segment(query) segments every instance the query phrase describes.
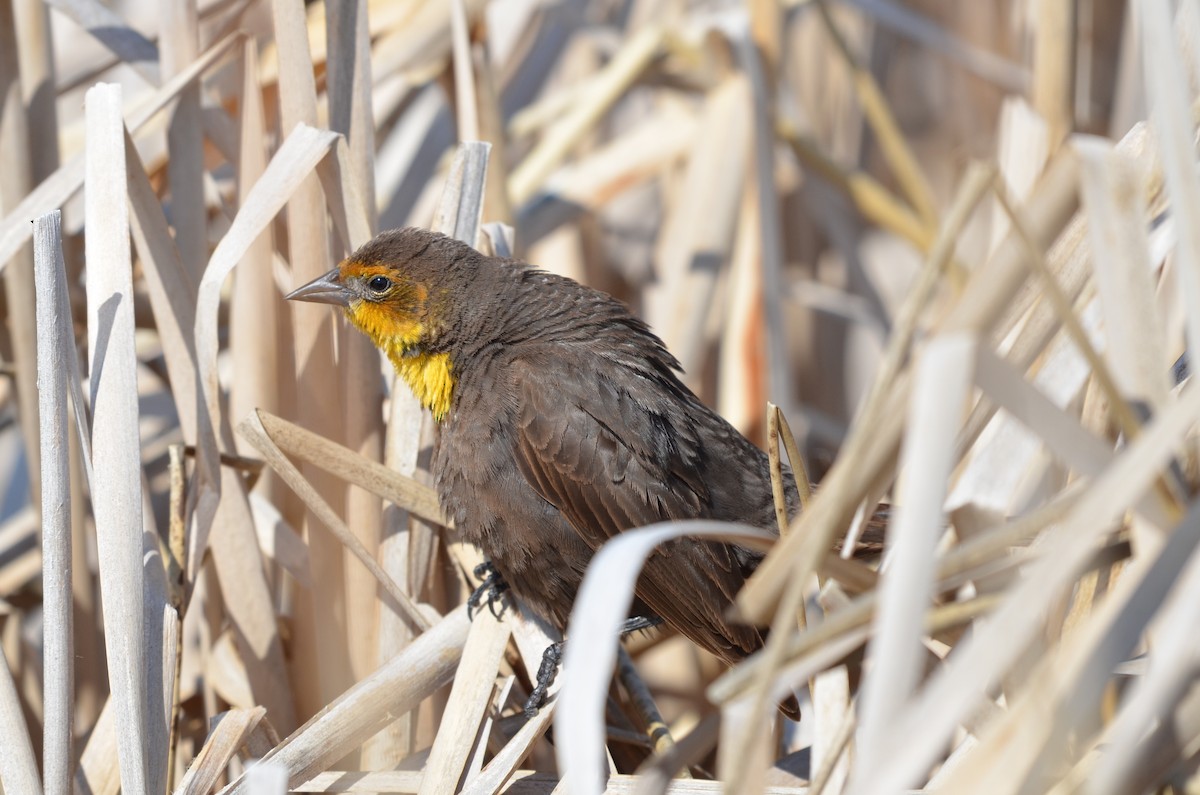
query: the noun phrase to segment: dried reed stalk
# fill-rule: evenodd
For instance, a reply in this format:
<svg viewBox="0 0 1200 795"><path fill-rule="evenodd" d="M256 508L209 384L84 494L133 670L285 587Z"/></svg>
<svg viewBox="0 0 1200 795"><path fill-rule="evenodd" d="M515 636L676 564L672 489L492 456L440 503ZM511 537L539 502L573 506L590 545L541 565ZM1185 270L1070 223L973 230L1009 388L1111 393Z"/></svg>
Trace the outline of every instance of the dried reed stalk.
<svg viewBox="0 0 1200 795"><path fill-rule="evenodd" d="M37 293L38 354L37 359L41 454L43 579L44 647L44 695L43 764L46 792L61 795L70 791L74 765L74 651L72 593L71 503L69 457L65 441L69 436L67 412L67 359L74 357L73 335L67 326L70 317L65 267L62 258L61 215L58 210L34 221L35 269Z"/></svg>
<svg viewBox="0 0 1200 795"><path fill-rule="evenodd" d="M159 760L147 760L147 754L161 747L154 734L158 721L150 721L145 678L149 653L143 632L142 503L134 355L132 279L125 184L125 149L120 86L100 85L87 92L88 144L86 191L88 221L87 256L88 329L91 379L93 494L109 674L115 708L122 787L131 791L161 790Z"/></svg>
<svg viewBox="0 0 1200 795"><path fill-rule="evenodd" d="M21 447L44 487L41 548L35 504L0 494L0 610L6 623L0 686L0 777L6 790L36 789L39 719L47 790L205 792L244 769L236 756L269 756L225 791L525 792L798 791L794 752L774 763L774 701L807 684L813 694L810 793L961 789L995 792L1143 791L1182 781L1200 730L1189 652L1200 580L1193 492L1198 397L1170 377L1179 354L1198 345L1193 100L1200 22L1194 4L1139 3L1129 25L1097 4L986 4L916 11L882 0L843 5L758 2L714 15L678 3L566 4L363 0L254 10L249 0L167 4L152 38L96 0L52 0L59 53L51 51L45 3L0 0L0 141L0 263L7 287L0 407L21 424L0 427L0 480L19 482ZM772 625L767 648L723 674L659 636L634 653L649 685L623 666L632 720L608 703L618 622L649 539L693 528L635 530L598 554L577 607L560 692L530 721L514 713L553 634L513 607L469 624L460 606L480 557L443 517L424 462L435 429L367 340L323 307L286 307L281 296L374 235L381 211L388 224L424 224L504 256L527 245L533 264L594 281L642 312L684 363L690 384L749 430L772 399L809 438L788 446L777 411L767 421L776 489L784 482L779 435L793 465L832 466L738 600L745 617ZM884 563L854 559L859 530L881 499L893 499ZM629 777L649 743L631 730L661 721L681 740ZM87 321L94 406L85 401L73 323ZM128 108L111 86L93 89L80 119L79 90L124 63ZM720 781L672 779L714 751ZM1121 143L1067 136L1074 124L1126 133ZM111 662L109 701L97 643L103 632ZM166 574L155 522L170 524ZM68 392L76 414L75 442L64 425ZM63 208L61 246L45 217ZM38 268L20 258L36 234ZM30 409L40 382L41 437ZM72 734L89 738L76 760Z"/></svg>

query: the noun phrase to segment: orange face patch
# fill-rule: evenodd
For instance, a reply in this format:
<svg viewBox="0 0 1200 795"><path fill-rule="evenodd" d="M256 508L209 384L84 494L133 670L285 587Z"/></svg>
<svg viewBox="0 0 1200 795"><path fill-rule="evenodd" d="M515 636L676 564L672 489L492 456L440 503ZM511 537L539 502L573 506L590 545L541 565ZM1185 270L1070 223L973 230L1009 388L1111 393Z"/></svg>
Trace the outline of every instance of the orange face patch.
<svg viewBox="0 0 1200 795"><path fill-rule="evenodd" d="M387 355L396 371L410 387L420 402L440 420L448 414L454 383L451 364L447 354L430 354L418 352L429 331L425 323L426 306L429 292L425 285L407 280L386 265L366 265L348 260L339 267L343 279L357 279L365 281L379 275L387 276L393 283L392 289L380 296L379 300L358 299L351 302L344 312L351 323L370 338L375 345Z"/></svg>

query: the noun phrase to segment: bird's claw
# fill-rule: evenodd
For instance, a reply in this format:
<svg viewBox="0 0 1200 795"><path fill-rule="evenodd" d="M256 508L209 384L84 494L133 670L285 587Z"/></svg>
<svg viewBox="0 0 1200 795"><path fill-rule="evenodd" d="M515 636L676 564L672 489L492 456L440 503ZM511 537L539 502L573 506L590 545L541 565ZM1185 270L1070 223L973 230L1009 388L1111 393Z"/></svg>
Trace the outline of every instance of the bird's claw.
<svg viewBox="0 0 1200 795"><path fill-rule="evenodd" d="M503 610L502 594L510 588L501 575L490 561L486 561L474 567L473 574L483 582L473 591L467 602L469 619L473 619L475 614L479 609L482 603L486 603L489 611L495 618L499 619ZM499 611L496 605L500 605Z"/></svg>
<svg viewBox="0 0 1200 795"><path fill-rule="evenodd" d="M546 697L547 690L554 680L561 659L564 642L559 640L549 645L545 651L537 673L535 685L524 706L524 714L527 719L531 719L536 716Z"/></svg>
<svg viewBox="0 0 1200 795"><path fill-rule="evenodd" d="M535 685L524 706L524 713L527 719L533 718L544 703L548 688L553 683L562 655L565 641L557 641L546 648L538 670ZM663 623L662 619L656 616L636 616L626 620L619 629L622 638L633 632L650 629Z"/></svg>
<svg viewBox="0 0 1200 795"><path fill-rule="evenodd" d="M636 616L626 619L622 624L619 631L622 640L635 632L648 630L661 625L663 623L663 619L657 616L649 615L651 616Z"/></svg>

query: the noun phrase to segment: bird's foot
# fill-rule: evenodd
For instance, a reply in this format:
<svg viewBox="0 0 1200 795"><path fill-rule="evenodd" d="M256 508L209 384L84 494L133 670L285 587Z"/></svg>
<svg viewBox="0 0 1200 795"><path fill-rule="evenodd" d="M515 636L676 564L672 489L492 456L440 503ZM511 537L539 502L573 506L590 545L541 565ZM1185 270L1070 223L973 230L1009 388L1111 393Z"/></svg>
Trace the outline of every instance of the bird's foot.
<svg viewBox="0 0 1200 795"><path fill-rule="evenodd" d="M531 719L536 716L546 697L547 690L554 680L561 659L564 641L557 641L549 645L544 652L539 668L534 688L524 706L524 713L527 719Z"/></svg>
<svg viewBox="0 0 1200 795"><path fill-rule="evenodd" d="M562 657L564 641L558 641L547 647L539 667L534 688L524 706L524 713L527 718L534 717L544 702L548 688L553 682ZM634 632L650 629L663 623L662 619L656 616L637 616L626 619L622 624L619 631L620 637L623 638Z"/></svg>
<svg viewBox="0 0 1200 795"><path fill-rule="evenodd" d="M488 609L495 618L499 619L503 609L502 594L510 588L503 577L489 560L477 565L473 571L475 577L482 580L480 585L475 589L467 600L468 612L468 617L472 619L482 604L486 603Z"/></svg>

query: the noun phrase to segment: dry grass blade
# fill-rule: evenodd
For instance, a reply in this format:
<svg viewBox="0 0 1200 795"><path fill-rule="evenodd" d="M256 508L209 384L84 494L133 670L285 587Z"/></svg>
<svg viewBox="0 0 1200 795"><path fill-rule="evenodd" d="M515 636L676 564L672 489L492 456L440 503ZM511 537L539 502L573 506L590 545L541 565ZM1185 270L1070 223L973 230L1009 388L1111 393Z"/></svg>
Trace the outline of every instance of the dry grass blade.
<svg viewBox="0 0 1200 795"><path fill-rule="evenodd" d="M267 435L283 452L339 475L427 521L448 527L448 521L441 512L436 492L432 488L361 456L346 448L272 414L259 410L257 417Z"/></svg>
<svg viewBox="0 0 1200 795"><path fill-rule="evenodd" d="M459 145L442 193L438 213L433 223L433 229L475 247L477 243L483 210L487 167L491 145L483 142L468 141Z"/></svg>
<svg viewBox="0 0 1200 795"><path fill-rule="evenodd" d="M1106 351L1117 386L1125 399L1137 402L1150 409L1161 407L1167 400L1167 376L1169 362L1164 361L1161 352L1165 347L1165 332L1154 302L1155 285L1149 257L1149 242L1145 220L1148 214L1137 162L1099 138L1077 136L1071 143L1081 156L1083 201L1088 214L1097 289L1104 309L1106 334Z"/></svg>
<svg viewBox="0 0 1200 795"><path fill-rule="evenodd" d="M445 616L393 659L339 697L263 758L288 770L289 788L303 783L352 750L390 721L414 708L425 698L451 680L458 665L470 625L464 605ZM242 794L248 791L244 777L221 790L222 795Z"/></svg>
<svg viewBox="0 0 1200 795"><path fill-rule="evenodd" d="M338 139L333 146L333 156L325 158L317 165L317 171L337 229L347 249L354 250L369 241L373 235L365 197L356 180L349 146L344 137Z"/></svg>
<svg viewBox="0 0 1200 795"><path fill-rule="evenodd" d="M372 78L368 3L364 0L326 5L328 62L327 67L327 94L330 105L330 127L346 136L349 146L355 183L363 197L374 197L375 130L372 115ZM367 214L364 219L373 231L376 227L376 204L369 200L366 204Z"/></svg>
<svg viewBox="0 0 1200 795"><path fill-rule="evenodd" d="M988 570L994 558L1000 557L1010 567L1018 565L1022 559L1009 555L1009 548L1026 544L1049 526L1060 521L1079 505L1082 481L1048 505L1007 525L1001 525L956 547L939 560L937 570L939 592L957 588ZM869 622L877 605L879 593L871 589L829 614L824 619L786 642L786 649L776 661L763 654L753 656L718 679L710 686L708 694L713 703L721 704L742 694L755 682L767 677L767 670L776 671L784 661L791 665L814 650L864 626Z"/></svg>
<svg viewBox="0 0 1200 795"><path fill-rule="evenodd" d="M1107 365L1096 350L1074 310L1050 269L1042 252L1033 242L1026 222L1015 208L1001 187L997 185L997 197L1008 215L1014 229L1029 249L1029 259L1035 273L1042 283L1042 291L1072 341L1083 355L1091 369L1094 378L1110 403L1110 410L1118 427L1130 437L1136 436L1138 429L1137 422L1127 403L1118 392Z"/></svg>
<svg viewBox="0 0 1200 795"><path fill-rule="evenodd" d="M493 682L511 634L506 622L488 620L488 616L482 616L472 623L446 706L445 714L425 765L420 791L422 795L459 791L474 744L487 742L480 731L494 689Z"/></svg>
<svg viewBox="0 0 1200 795"><path fill-rule="evenodd" d="M956 240L960 235L969 218L993 184L995 169L974 164L963 177L955 199L945 219L914 285L910 288L896 317L884 356L859 416L861 423L872 425L909 356L919 321L932 297L936 287L950 269Z"/></svg>
<svg viewBox="0 0 1200 795"><path fill-rule="evenodd" d="M755 0L716 9L711 3L507 0L167 1L148 30L108 0L0 0L0 358L0 599L2 787L83 793L249 791L545 793L662 791L826 792L981 790L988 795L1185 789L1200 730L1188 633L1200 617L1200 530L1190 498L1200 477L1200 395L1187 383L1187 352L1200 347L1200 210L1195 147L1200 5L1159 0L902 4L899 0ZM776 510L760 516L779 532L761 560L737 556L746 580L732 617L766 627L766 646L725 671L672 628L631 639L613 680L615 633L649 536L636 529L601 552L577 610L601 591L607 612L575 617L566 662L536 717L515 714L559 630L513 597L499 622L462 615L485 551L467 542L439 506L437 438L477 405L476 350L459 342L497 309L487 280L447 293L430 281L417 334L451 356L452 410L437 424L371 341L331 307L283 299L376 235L380 217L387 228L424 224L493 255L513 256L608 293L643 320L683 364L682 382L766 453ZM667 412L662 446L714 458L705 427ZM571 371L588 378L590 355L628 366L637 346L600 350L591 336L569 350ZM776 702L808 686L800 729L778 719ZM787 517L788 460L803 492L810 465L815 487ZM705 464L696 473L715 500L727 485ZM466 298L469 319L450 330L441 314ZM49 212L61 209L61 243L50 242ZM893 515L881 556L881 516Z"/></svg>
<svg viewBox="0 0 1200 795"><path fill-rule="evenodd" d="M41 791L41 783L36 759L9 664L4 654L0 652L0 781L6 792L23 793L36 793Z"/></svg>
<svg viewBox="0 0 1200 795"><path fill-rule="evenodd" d="M15 267L6 269L3 275L6 309L4 326L14 368L18 423L27 458L31 499L37 501L40 488L40 446L36 407L39 400L37 393L35 293L32 247L25 247L16 258ZM19 55L13 4L11 0L0 5L0 208L12 208L33 186L30 132L26 110L23 106Z"/></svg>
<svg viewBox="0 0 1200 795"><path fill-rule="evenodd" d="M764 53L751 36L752 21L739 15L722 26L750 83L754 126L751 153L755 174L753 199L744 203L744 210L757 210L756 239L760 249L758 259L761 292L762 324L765 351L766 383L773 400L791 411L794 405L791 366L784 347L785 330L782 306L784 253L781 215L775 180L775 135L773 121L773 93L769 77L764 68ZM760 8L770 9L774 4L762 4Z"/></svg>
<svg viewBox="0 0 1200 795"><path fill-rule="evenodd" d="M784 450L787 454L789 463L793 471L793 479L798 492L802 509L806 509L812 497L812 482L808 469L787 419L779 407L769 404L768 409L769 415L777 418L779 436L782 441Z"/></svg>
<svg viewBox="0 0 1200 795"><path fill-rule="evenodd" d="M1033 27L1034 38L1032 100L1037 111L1049 123L1051 148L1056 147L1070 130L1073 119L1073 105L1072 88L1075 59L1071 29L1074 23L1074 4L1066 0L1048 0L1037 5Z"/></svg>
<svg viewBox="0 0 1200 795"><path fill-rule="evenodd" d="M530 200L569 151L595 124L659 53L663 40L663 32L655 28L647 28L637 32L597 77L584 95L577 97L571 108L548 129L540 142L511 174L509 192L514 205L521 205Z"/></svg>
<svg viewBox="0 0 1200 795"><path fill-rule="evenodd" d="M299 686L296 691L299 712L310 715L345 689L354 679L352 650L343 643L329 643L326 638L344 634L346 587L345 556L335 539L314 530L310 516L305 515L301 527L310 548L315 588L297 600L294 669ZM294 356L297 417L303 425L331 438L344 438L343 385L336 372L336 317L324 307L298 302L289 307ZM302 130L319 124L315 77L304 6L285 0L272 0L270 8L279 61L279 122L284 130ZM328 209L317 178L306 169L288 193L286 240L293 278L298 285L314 279L329 269ZM326 502L343 507L346 490L323 473L307 468L306 476ZM257 185L264 185L271 170L270 165Z"/></svg>
<svg viewBox="0 0 1200 795"><path fill-rule="evenodd" d="M270 438L259 419L259 415L255 413L241 423L238 428L239 434L260 452L272 467L303 501L308 508L331 532L344 547L348 550L366 567L388 594L415 628L426 631L431 625L428 617L395 582L366 550L358 539L292 463L283 454Z"/></svg>
<svg viewBox="0 0 1200 795"><path fill-rule="evenodd" d="M85 157L81 154L70 160L45 179L0 221L0 269L4 268L15 252L27 242L32 234L30 220L61 206L83 185L85 174ZM232 46L242 41L244 34L234 33L214 44L185 70L166 83L134 111L130 115L128 127L134 134L159 112L185 88L227 54Z"/></svg>
<svg viewBox="0 0 1200 795"><path fill-rule="evenodd" d="M565 674L555 722L558 743L557 754L564 780L572 792L581 794L604 791L605 772L601 764L605 730L604 711L605 697L616 660L619 629L632 603L635 584L645 558L663 542L683 535L750 545L756 541L769 545L773 537L759 529L728 523L703 521L657 524L621 534L605 545L594 557L578 593L571 617L563 666Z"/></svg>
<svg viewBox="0 0 1200 795"><path fill-rule="evenodd" d="M234 418L242 417L256 407L279 412L288 392L284 387L294 369L290 359L291 353L283 342L285 331L283 318L286 314L284 298L276 284L274 235L269 225L244 254L230 299L229 339L233 360L233 376L230 384L229 415ZM237 165L239 205L244 205L254 186L262 176L268 162L266 121L259 81L258 46L249 40L243 47L241 63L239 130ZM303 547L303 576L297 580L311 587L307 547L297 535L296 543ZM252 497L257 529L262 529L253 497L276 493L275 485L269 482Z"/></svg>
<svg viewBox="0 0 1200 795"><path fill-rule="evenodd" d="M837 527L849 521L869 484L896 451L901 431L900 407L906 404L908 386L901 376L887 396L880 420L867 432L863 427L848 439L835 466L830 470L810 509L799 516L792 531L765 560L738 596L737 607L748 620L763 620L776 605L787 615L794 615L800 596L799 584L814 571L831 546ZM975 273L959 300L938 325L943 330L988 329L996 322L1025 281L1026 249L1014 233L1004 243L993 258ZM1068 154L1060 154L1032 195L1025 216L1031 220L1031 234L1044 246L1057 237L1077 209L1078 163Z"/></svg>
<svg viewBox="0 0 1200 795"><path fill-rule="evenodd" d="M1038 434L1047 447L1081 475L1097 476L1112 460L1113 452L1108 444L1090 433L1080 425L1077 419L1057 406L1004 359L989 350L982 349L977 374L978 384L990 399Z"/></svg>
<svg viewBox="0 0 1200 795"><path fill-rule="evenodd" d="M480 130L477 95L467 17L464 0L450 0L451 12L451 32L453 56L453 71L455 83L456 119L460 141L474 141L480 139Z"/></svg>
<svg viewBox="0 0 1200 795"><path fill-rule="evenodd" d="M289 525L275 506L256 492L251 492L248 497L260 548L268 558L285 569L303 588L311 587L311 572L309 564L309 549L294 529Z"/></svg>
<svg viewBox="0 0 1200 795"><path fill-rule="evenodd" d="M875 78L852 51L839 26L828 9L827 0L818 0L817 7L826 28L834 42L840 55L852 72L855 90L865 116L879 140L880 148L905 196L924 223L930 225L935 224L937 216L932 191L892 113Z"/></svg>
<svg viewBox="0 0 1200 795"><path fill-rule="evenodd" d="M198 442L200 471L208 488L218 493L220 488L218 430L222 417L217 369L219 307L222 283L241 258L329 150L339 136L334 133L300 124L284 142L243 204L231 227L213 252L198 289L195 328L193 333L199 381L204 400L199 412ZM188 557L190 567L197 566L207 541L208 523L200 520L193 535ZM190 570L188 578L194 578L195 572Z"/></svg>
<svg viewBox="0 0 1200 795"><path fill-rule="evenodd" d="M175 795L207 795L223 774L228 763L245 743L267 712L261 706L251 709L235 709L218 716L203 746L175 791Z"/></svg>
<svg viewBox="0 0 1200 795"><path fill-rule="evenodd" d="M519 730L492 759L484 769L463 788L463 795L486 795L503 790L505 783L510 781L521 762L527 757L533 744L548 730L557 711L557 701L551 701L540 709L537 715L525 722ZM553 695L554 687L547 694Z"/></svg>
<svg viewBox="0 0 1200 795"><path fill-rule="evenodd" d="M1180 220L1177 224L1178 245L1176 251L1181 299L1186 307L1200 306L1200 226L1181 220L1200 218L1200 182L1195 173L1195 156L1192 142L1194 125L1187 111L1190 107L1188 87L1172 25L1171 4L1163 0L1147 0L1136 5L1140 26L1145 64L1145 89L1150 98L1153 132L1160 145L1166 188L1171 200L1173 215ZM1200 350L1200 312L1185 312L1188 350Z"/></svg>
<svg viewBox="0 0 1200 795"><path fill-rule="evenodd" d="M47 794L62 795L70 791L73 772L74 662L70 473L66 440L69 434L67 411L67 387L68 359L76 357L69 315L62 310L68 304L59 210L34 220L34 233L37 324L39 417L41 441L42 525L44 644L44 695L43 766Z"/></svg>
<svg viewBox="0 0 1200 795"><path fill-rule="evenodd" d="M1080 628L1063 639L1062 646L1044 655L1028 690L984 732L979 732L980 744L955 767L945 782L948 789L986 784L991 793L1019 792L1020 782L1039 777L1038 769L1045 761L1068 758L1067 737L1086 741L1096 726L1085 705L1099 704L1111 671L1132 653L1142 634L1184 572L1194 594L1200 567L1195 548L1200 541L1200 510L1193 508L1154 559L1147 559L1119 580L1115 589ZM1178 637L1164 649L1156 644L1156 650L1180 649ZM1125 747L1111 752L1115 761L1129 752ZM1022 726L1019 742L1013 742L1015 726Z"/></svg>
<svg viewBox="0 0 1200 795"><path fill-rule="evenodd" d="M749 150L752 136L751 114L747 111L752 101L749 80L737 74L725 79L706 96L699 120L700 128L720 130L718 135L696 135L692 141L683 178L682 197L670 208L655 248L660 282L647 291L647 318L680 362L686 374L697 372L705 343L704 324L716 291L717 269L712 266L712 258L731 250L748 161L744 153ZM695 223L696 217L709 219L704 225Z"/></svg>
<svg viewBox="0 0 1200 795"><path fill-rule="evenodd" d="M175 243L184 266L195 281L199 279L207 259L207 209L205 197L204 127L200 107L201 89L196 84L186 88L168 112L167 143L168 150L167 177L171 192L172 225L175 232ZM162 4L161 53L160 61L163 74L168 77L181 71L194 60L197 54L199 31L196 5L186 0L168 0Z"/></svg>
<svg viewBox="0 0 1200 795"><path fill-rule="evenodd" d="M223 592L231 603L224 609L234 630L238 651L243 661L246 677L255 701L267 708L272 724L282 731L289 731L296 726L297 720L289 685L290 678L273 605L271 586L267 580L243 480L234 470L223 466L221 496L214 517L214 530L209 545L213 564Z"/></svg>
<svg viewBox="0 0 1200 795"><path fill-rule="evenodd" d="M1005 673L1035 635L1039 624L1029 620L1076 577L1094 547L1087 540L1099 538L1144 493L1182 442L1184 430L1200 419L1200 390L1187 389L1178 401L1147 427L1145 433L1124 451L1106 471L1091 483L1082 505L1061 525L1049 533L1042 545L1043 555L1012 590L989 624L989 631L962 642L952 662L929 681L895 729L893 737L904 738L906 752L897 755L890 743L884 761L856 784L869 793L884 788L898 787L918 776L974 703L947 696L954 693L983 693Z"/></svg>
<svg viewBox="0 0 1200 795"><path fill-rule="evenodd" d="M159 54L157 46L132 27L117 13L97 0L48 0L48 4L67 16L86 30L121 61L128 65L149 83L156 86L160 83L158 66Z"/></svg>
<svg viewBox="0 0 1200 795"><path fill-rule="evenodd" d="M824 154L816 143L800 133L788 119L779 119L776 125L777 135L788 144L796 158L801 164L847 196L866 219L901 236L923 251L929 249L933 242L933 229L911 210L905 202L897 197L870 175L862 172L846 172Z"/></svg>
<svg viewBox="0 0 1200 795"><path fill-rule="evenodd" d="M880 602L869 657L873 664L862 690L862 738L858 756L858 777L880 756L891 726L904 711L906 698L920 682L924 660L922 639L925 613L934 596L934 552L942 531L945 490L955 459L955 439L971 390L977 352L977 339L969 334L947 334L928 343L918 360L901 463L903 475L898 499L899 505L888 531L890 562L880 581Z"/></svg>
<svg viewBox="0 0 1200 795"><path fill-rule="evenodd" d="M94 724L92 733L81 755L75 778L75 791L99 795L116 795L121 789L121 780L119 768L114 705L111 697L105 703Z"/></svg>
<svg viewBox="0 0 1200 795"><path fill-rule="evenodd" d="M126 190L124 127L121 117L121 91L119 86L101 84L87 94L88 146L86 189L88 232L86 239L88 318L93 420L93 499L110 681L116 713L122 787L130 792L161 791L146 754L159 746L152 740L145 680L146 643L143 631L142 503L133 325L132 271Z"/></svg>
<svg viewBox="0 0 1200 795"><path fill-rule="evenodd" d="M965 41L913 9L889 0L849 0L850 4L862 10L882 25L893 29L983 78L1014 94L1024 94L1030 82L1029 70L1021 65Z"/></svg>
<svg viewBox="0 0 1200 795"><path fill-rule="evenodd" d="M1140 744L1145 737L1145 729L1159 721L1157 716L1170 713L1186 699L1192 672L1184 670L1187 657L1188 627L1195 626L1200 567L1194 548L1186 568L1179 576L1179 581L1165 603L1158 619L1165 630L1157 634L1146 674L1132 685L1133 691L1117 716L1098 740L1113 749L1097 762L1089 777L1089 791L1098 795L1112 795L1133 790L1139 767L1146 763L1150 743ZM1192 515L1187 528L1176 528L1176 535L1182 535L1197 519ZM1166 549L1159 561L1169 560ZM1159 580L1170 580L1160 575Z"/></svg>
<svg viewBox="0 0 1200 795"><path fill-rule="evenodd" d="M191 334L195 321L194 299L196 287L174 243L166 217L149 181L131 137L126 133L126 164L133 239L146 276L145 280L155 318L155 323L162 345L182 432L187 443L194 443L197 419L195 380L196 368L194 348Z"/></svg>

